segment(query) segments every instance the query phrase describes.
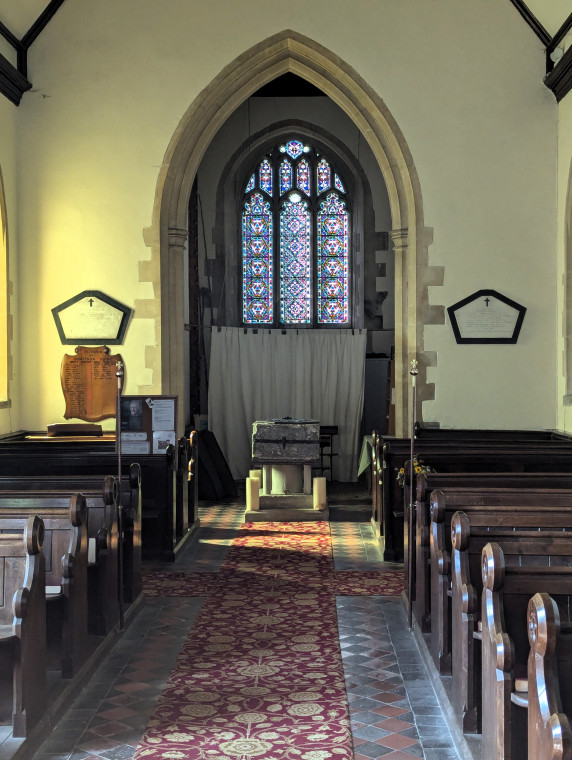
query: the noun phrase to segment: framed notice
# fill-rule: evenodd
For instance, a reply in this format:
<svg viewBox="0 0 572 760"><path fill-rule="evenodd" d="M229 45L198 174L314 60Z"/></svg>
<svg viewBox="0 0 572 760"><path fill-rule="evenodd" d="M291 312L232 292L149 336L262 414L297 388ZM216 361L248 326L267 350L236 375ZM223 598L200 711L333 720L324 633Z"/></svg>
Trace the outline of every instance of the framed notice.
<svg viewBox="0 0 572 760"><path fill-rule="evenodd" d="M176 441L175 423L177 415L177 396L131 396L123 395L120 403L121 419L121 451L126 454L164 454L169 445L175 445Z"/></svg>
<svg viewBox="0 0 572 760"><path fill-rule="evenodd" d="M447 309L457 343L488 344L516 344L525 315L526 308L494 290L480 290L453 305Z"/></svg>

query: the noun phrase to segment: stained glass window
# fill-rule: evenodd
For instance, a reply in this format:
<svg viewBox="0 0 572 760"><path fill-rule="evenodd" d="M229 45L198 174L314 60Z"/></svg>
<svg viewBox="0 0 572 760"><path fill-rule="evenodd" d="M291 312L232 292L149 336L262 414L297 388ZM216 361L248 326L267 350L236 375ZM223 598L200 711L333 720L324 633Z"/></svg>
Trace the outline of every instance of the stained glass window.
<svg viewBox="0 0 572 760"><path fill-rule="evenodd" d="M303 159L304 160L300 161L297 167L297 187L307 195L310 196L310 168L307 160Z"/></svg>
<svg viewBox="0 0 572 760"><path fill-rule="evenodd" d="M242 217L243 289L243 322L251 324L271 324L273 320L273 221L269 202L265 202L261 193L255 193L245 205Z"/></svg>
<svg viewBox="0 0 572 760"><path fill-rule="evenodd" d="M346 186L334 163L313 147L298 139L292 139L273 148L260 158L245 180L242 208L242 312L244 324L322 326L350 324L351 263L350 252L350 212Z"/></svg>
<svg viewBox="0 0 572 760"><path fill-rule="evenodd" d="M317 294L318 298L317 309L317 319L319 323L328 324L344 323L348 321L349 282L348 277L348 216L345 204L335 193L330 193L320 205L320 209L317 215L317 249L318 253L317 272L318 279Z"/></svg>
<svg viewBox="0 0 572 760"><path fill-rule="evenodd" d="M272 195L272 166L268 160L264 160L261 164L259 170L259 176L260 188L270 195Z"/></svg>
<svg viewBox="0 0 572 760"><path fill-rule="evenodd" d="M294 159L297 159L302 153L306 153L310 152L310 147L305 145L301 142L297 140L290 140L287 144L280 147L280 152L285 152L289 155Z"/></svg>
<svg viewBox="0 0 572 760"><path fill-rule="evenodd" d="M292 166L288 160L283 160L280 166L280 194L282 195L289 190L292 189Z"/></svg>
<svg viewBox="0 0 572 760"><path fill-rule="evenodd" d="M331 184L331 171L330 167L328 163L325 159L321 159L317 166L317 173L318 195L325 191L329 189Z"/></svg>
<svg viewBox="0 0 572 760"><path fill-rule="evenodd" d="M280 214L280 308L281 322L285 324L296 324L311 323L311 260L310 256L311 222L307 204L298 193L292 193L282 207Z"/></svg>

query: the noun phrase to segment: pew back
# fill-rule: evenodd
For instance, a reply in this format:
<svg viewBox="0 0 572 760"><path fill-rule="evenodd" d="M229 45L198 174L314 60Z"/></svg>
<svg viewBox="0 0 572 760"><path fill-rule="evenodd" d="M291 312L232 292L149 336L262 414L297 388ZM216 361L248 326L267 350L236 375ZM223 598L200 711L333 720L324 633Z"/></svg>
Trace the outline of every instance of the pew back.
<svg viewBox="0 0 572 760"><path fill-rule="evenodd" d="M528 627L530 650L528 661L528 758L536 760L551 760L556 757L566 760L572 759L572 732L570 722L572 714L572 632L569 627L565 632L561 631L560 614L555 600L548 593L535 593L528 603Z"/></svg>
<svg viewBox="0 0 572 760"><path fill-rule="evenodd" d="M61 663L62 677L71 678L84 663L87 651L88 618L87 601L88 596L87 571L88 540L85 526L86 504L84 495L77 493L66 499L37 495L19 500L3 501L0 497L0 532L24 531L29 518L39 514L44 524L46 553L44 581L46 587L53 587L48 597L47 616L51 661Z"/></svg>
<svg viewBox="0 0 572 760"><path fill-rule="evenodd" d="M185 446L179 447L179 454L174 446L168 446L164 454L154 455L122 454L122 474L128 474L130 464L138 463L141 468L142 516L142 550L144 559L162 559L173 562L178 551L190 535L189 529L182 535L177 533L178 525L189 525L188 515L179 517L176 508L188 509L188 494L192 486L185 480L185 495L179 498L177 493L178 463L188 472L188 463L185 456L193 447ZM111 473L117 473L118 459L114 441L61 441L56 438L28 439L23 432L12 436L0 437L0 476L58 475L89 474L105 476Z"/></svg>
<svg viewBox="0 0 572 760"><path fill-rule="evenodd" d="M495 431L488 431L489 435L482 439L428 440L420 439L415 441L415 454L437 472L551 472L555 471L572 472L572 438L545 438L520 440L515 430L515 440L495 439ZM402 559L403 529L406 506L403 489L397 482L396 474L410 456L410 440L383 437L381 451L381 471L383 476L379 496L382 505L377 508L377 520L372 519L379 535L384 537L384 560L391 561Z"/></svg>
<svg viewBox="0 0 572 760"><path fill-rule="evenodd" d="M518 703L527 701L523 698L514 697L514 673L526 667L529 654L527 630L527 609L530 598L537 592L549 592L559 606L560 612L568 616L570 608L572 585L572 568L568 566L506 566L502 549L499 545L493 542L484 547L482 555L482 575L483 583L482 606L482 659L483 757L514 758L527 757L527 711ZM572 537L568 553L572 554Z"/></svg>
<svg viewBox="0 0 572 760"><path fill-rule="evenodd" d="M45 710L47 701L46 666L46 612L43 547L44 527L40 518L33 516L26 520L22 534L0 533L0 664L0 723L12 723L14 738L25 737L41 718Z"/></svg>

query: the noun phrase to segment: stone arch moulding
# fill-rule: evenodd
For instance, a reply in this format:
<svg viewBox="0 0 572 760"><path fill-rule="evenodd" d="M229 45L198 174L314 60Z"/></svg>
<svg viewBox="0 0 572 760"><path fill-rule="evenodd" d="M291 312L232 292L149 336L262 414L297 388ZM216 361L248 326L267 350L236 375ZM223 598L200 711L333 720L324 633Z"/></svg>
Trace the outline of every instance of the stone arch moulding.
<svg viewBox="0 0 572 760"><path fill-rule="evenodd" d="M409 361L419 359L420 370L417 380L418 407L433 395L426 381L426 368L431 361L423 350L423 324L441 322L440 309L434 316L428 304L427 284L437 285L441 275L432 276L427 267L428 245L431 241L430 231L424 228L421 192L416 170L404 137L383 101L352 67L314 41L292 30L285 30L255 45L226 66L196 98L183 116L169 144L157 183L152 226L144 230L144 240L152 250L151 261L141 262L141 279L152 281L157 295L154 303L140 304L141 312L156 319L157 346L147 348L147 366L154 370L153 386L165 394L177 394L183 403L179 404L179 430L183 429L185 400L183 354L184 328L183 260L188 201L196 172L206 149L222 125L238 106L262 86L285 73L291 72L312 83L333 100L354 122L372 149L386 183L390 204L395 254L395 405L395 435L408 435L410 407Z"/></svg>

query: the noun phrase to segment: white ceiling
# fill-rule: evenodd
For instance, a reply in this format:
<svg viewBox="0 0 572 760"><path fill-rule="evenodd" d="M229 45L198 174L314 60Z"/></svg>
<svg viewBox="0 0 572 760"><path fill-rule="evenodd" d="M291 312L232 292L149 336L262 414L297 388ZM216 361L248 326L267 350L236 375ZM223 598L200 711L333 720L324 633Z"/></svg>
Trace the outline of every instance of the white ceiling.
<svg viewBox="0 0 572 760"><path fill-rule="evenodd" d="M49 0L3 0L0 10L0 19L17 38L21 39L42 12L49 5ZM552 37L557 32L572 11L572 5L571 0L526 0L526 5ZM515 7L515 23L524 23Z"/></svg>

